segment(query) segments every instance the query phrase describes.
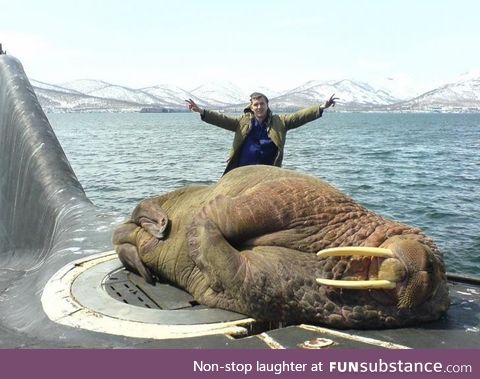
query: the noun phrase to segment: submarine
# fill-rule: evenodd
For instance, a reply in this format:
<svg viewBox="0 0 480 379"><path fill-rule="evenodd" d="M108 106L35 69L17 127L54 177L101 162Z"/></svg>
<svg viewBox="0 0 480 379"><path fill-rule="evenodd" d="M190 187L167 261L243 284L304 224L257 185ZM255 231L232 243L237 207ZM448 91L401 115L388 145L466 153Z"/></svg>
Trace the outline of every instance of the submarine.
<svg viewBox="0 0 480 379"><path fill-rule="evenodd" d="M222 349L344 349L370 348L393 349L432 348L478 348L480 339L480 278L448 272L450 300L448 313L438 321L399 329L379 330L341 330L315 325L285 325L258 321L242 314L206 307L195 302L189 294L167 283L148 284L140 277L125 270L114 251L111 241L113 230L122 220L119 216L99 208L87 197L70 164L39 102L19 60L10 55L0 54L0 331L0 346L5 349L32 348L65 349L149 348Z"/></svg>

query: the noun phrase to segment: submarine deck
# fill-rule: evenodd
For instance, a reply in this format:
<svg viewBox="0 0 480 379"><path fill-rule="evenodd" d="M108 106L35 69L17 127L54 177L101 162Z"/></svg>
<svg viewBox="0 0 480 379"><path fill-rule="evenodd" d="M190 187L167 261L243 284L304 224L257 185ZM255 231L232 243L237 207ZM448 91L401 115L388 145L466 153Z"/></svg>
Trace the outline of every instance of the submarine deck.
<svg viewBox="0 0 480 379"><path fill-rule="evenodd" d="M188 346L205 347L286 349L299 348L313 349L332 348L371 348L394 349L425 348L478 348L480 325L480 279L450 275L456 280L449 280L451 303L448 313L440 320L414 327L385 330L341 330L312 325L284 325L261 322L233 312L209 308L195 302L191 295L167 283L148 284L140 276L126 271L114 253L108 253L74 262L61 271L60 281L54 277L47 284L43 293L49 297L50 307L58 313L52 316L44 302L44 308L51 319L55 319L62 324L127 336L145 338L149 335L154 337L153 347L182 347L185 342ZM65 302L76 302L80 308L86 307L90 313L78 319L79 309L66 307ZM69 276L68 272L77 270L85 263L86 269ZM153 328L146 328L148 334L144 335L145 325L153 325ZM101 321L102 317L111 317L106 323ZM115 322L122 326L119 332L115 327ZM138 322L143 323L144 327L138 328ZM67 290L60 292L59 285ZM69 322L72 313L76 317ZM49 289L54 282L54 290ZM59 308L64 311L58 315ZM63 293L70 294L70 298Z"/></svg>

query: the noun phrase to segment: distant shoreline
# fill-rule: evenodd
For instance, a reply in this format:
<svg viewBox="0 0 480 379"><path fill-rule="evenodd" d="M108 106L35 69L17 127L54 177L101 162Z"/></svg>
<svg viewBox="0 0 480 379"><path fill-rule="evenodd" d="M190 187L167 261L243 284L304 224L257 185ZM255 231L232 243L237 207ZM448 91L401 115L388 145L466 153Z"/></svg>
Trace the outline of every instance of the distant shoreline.
<svg viewBox="0 0 480 379"><path fill-rule="evenodd" d="M134 113L157 114L188 113L192 113L188 110L178 109L167 109L163 110L159 109L135 110L125 109L127 110L109 109L81 109L77 110L65 109L44 109L45 113L59 114L76 113L74 114L85 113ZM346 113L395 114L480 114L480 109L476 110L444 110L440 111L436 110L329 110L328 113ZM213 110L221 113L241 115L242 111L218 110ZM285 109L274 109L274 113L292 113L297 110Z"/></svg>

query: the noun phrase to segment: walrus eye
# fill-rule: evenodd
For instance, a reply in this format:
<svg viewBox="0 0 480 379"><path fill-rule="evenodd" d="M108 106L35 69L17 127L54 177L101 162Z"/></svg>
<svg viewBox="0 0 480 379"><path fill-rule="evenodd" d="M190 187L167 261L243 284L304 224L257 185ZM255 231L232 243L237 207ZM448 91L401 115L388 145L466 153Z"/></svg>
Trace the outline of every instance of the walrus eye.
<svg viewBox="0 0 480 379"><path fill-rule="evenodd" d="M426 267L421 271L424 271L428 273L429 274L433 274L434 272L434 266L433 257L429 257L428 261L426 263Z"/></svg>

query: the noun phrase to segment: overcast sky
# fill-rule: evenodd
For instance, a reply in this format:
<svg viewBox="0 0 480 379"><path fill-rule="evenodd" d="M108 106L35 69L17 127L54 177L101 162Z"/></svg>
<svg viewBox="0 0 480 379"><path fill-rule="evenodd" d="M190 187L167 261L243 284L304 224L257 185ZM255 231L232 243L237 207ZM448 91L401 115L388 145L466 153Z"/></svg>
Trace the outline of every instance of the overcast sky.
<svg viewBox="0 0 480 379"><path fill-rule="evenodd" d="M242 1L142 0L129 1L65 0L0 0L0 41L8 53L19 58L30 78L55 84L78 79L98 79L135 88L165 83L176 84L188 90L207 81L231 81L245 88L269 87L280 90L292 87L308 80L324 80L346 78L366 81L375 84L391 78L399 79L407 86L433 87L451 80L463 73L480 70L480 2L476 0L345 0Z"/></svg>

